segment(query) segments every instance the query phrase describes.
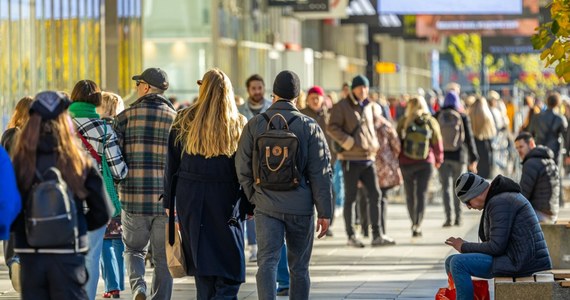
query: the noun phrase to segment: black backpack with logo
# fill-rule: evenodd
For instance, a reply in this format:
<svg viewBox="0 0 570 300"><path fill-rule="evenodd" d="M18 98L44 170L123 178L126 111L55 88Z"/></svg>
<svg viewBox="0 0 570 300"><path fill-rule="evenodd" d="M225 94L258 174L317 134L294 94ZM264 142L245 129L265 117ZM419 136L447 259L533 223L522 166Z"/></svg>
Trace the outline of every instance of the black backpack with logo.
<svg viewBox="0 0 570 300"><path fill-rule="evenodd" d="M296 120L299 116L293 116L288 122L282 114L276 113L271 118L265 113L261 113L267 122L266 130L256 138L253 153L253 168L255 183L256 185L269 190L283 191L296 189L300 185L301 175L297 166L297 159L299 144L299 139L289 128L290 124ZM285 124L281 127L276 128L272 122L276 118L281 119Z"/></svg>
<svg viewBox="0 0 570 300"><path fill-rule="evenodd" d="M63 179L60 171L55 167L51 167L42 173L36 170L36 176L39 181L34 184L28 196L25 208L25 226L27 242L31 247L38 248L56 248L70 246L78 247L78 225L76 205L74 197L74 194Z"/></svg>

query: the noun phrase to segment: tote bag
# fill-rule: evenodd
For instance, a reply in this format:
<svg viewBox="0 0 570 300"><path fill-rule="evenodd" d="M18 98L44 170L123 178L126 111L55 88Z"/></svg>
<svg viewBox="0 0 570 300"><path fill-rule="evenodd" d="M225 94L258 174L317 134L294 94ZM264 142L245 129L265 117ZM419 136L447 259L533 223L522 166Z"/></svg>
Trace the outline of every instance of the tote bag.
<svg viewBox="0 0 570 300"><path fill-rule="evenodd" d="M180 232L178 229L178 224L176 223L172 229L175 231L173 244L171 245L168 238L166 240L166 251L167 265L170 273L173 278L179 278L187 276L187 272L185 260L182 245ZM170 224L167 224L166 229L166 236L169 236L170 231L171 227Z"/></svg>

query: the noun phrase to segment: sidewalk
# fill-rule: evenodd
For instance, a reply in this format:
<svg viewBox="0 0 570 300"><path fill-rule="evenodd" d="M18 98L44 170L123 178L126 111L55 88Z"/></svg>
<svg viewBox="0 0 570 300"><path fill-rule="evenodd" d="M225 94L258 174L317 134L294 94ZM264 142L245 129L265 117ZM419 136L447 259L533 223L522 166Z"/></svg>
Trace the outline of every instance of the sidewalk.
<svg viewBox="0 0 570 300"><path fill-rule="evenodd" d="M456 251L443 243L448 236L460 236L469 241L476 241L480 212L464 210L463 226L459 227L442 228L443 218L443 209L441 205L429 205L426 210L423 227L423 238L412 238L409 219L406 207L402 204L391 204L388 208L388 219L387 232L397 241L397 245L373 248L369 246L370 239L364 241L368 246L361 249L347 247L342 218L337 218L333 227L334 237L321 240L315 240L310 270L312 283L311 290L311 299L433 299L437 289L447 285L447 278L444 271L443 263L446 256ZM172 299L195 299L195 288L193 278L187 277L180 279L175 279L174 290ZM239 299L257 299L255 280L256 265L248 262L246 283L241 286ZM18 294L11 289L6 266L2 263L0 267L0 299L18 299ZM570 208L561 210L561 218L570 219ZM130 288L120 294L122 299L131 299ZM98 298L101 299L103 284L100 280ZM278 297L278 299L287 299L287 297Z"/></svg>

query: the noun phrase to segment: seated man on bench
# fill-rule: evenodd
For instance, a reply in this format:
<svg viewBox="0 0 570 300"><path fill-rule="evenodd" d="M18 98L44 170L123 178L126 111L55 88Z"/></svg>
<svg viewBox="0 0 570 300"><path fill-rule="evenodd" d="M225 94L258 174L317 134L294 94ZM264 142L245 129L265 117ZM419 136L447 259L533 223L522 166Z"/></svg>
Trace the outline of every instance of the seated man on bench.
<svg viewBox="0 0 570 300"><path fill-rule="evenodd" d="M467 242L460 238L450 237L444 242L461 252L448 257L445 263L446 272L451 275L454 281L458 300L473 299L473 288L471 276L490 279L496 276L507 276L516 277L529 276L536 272L551 269L550 257L544 237L536 215L530 203L521 193L520 186L512 180L500 175L490 182L473 173L464 173L455 181L455 192L458 197L468 208L483 211L479 229L479 237L482 242Z"/></svg>

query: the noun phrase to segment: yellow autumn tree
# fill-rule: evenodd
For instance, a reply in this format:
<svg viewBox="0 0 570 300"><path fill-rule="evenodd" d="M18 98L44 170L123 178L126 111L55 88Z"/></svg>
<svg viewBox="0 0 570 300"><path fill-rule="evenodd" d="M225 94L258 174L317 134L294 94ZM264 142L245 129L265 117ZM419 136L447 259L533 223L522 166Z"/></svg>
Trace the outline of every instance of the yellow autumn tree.
<svg viewBox="0 0 570 300"><path fill-rule="evenodd" d="M570 58L568 54L570 51L570 0L554 0L549 4L552 21L540 25L537 29L537 33L532 36L531 40L535 49L542 50L540 58L546 63L546 67L551 66L555 66L555 72L559 77L563 78L565 82L570 83Z"/></svg>
<svg viewBox="0 0 570 300"><path fill-rule="evenodd" d="M480 74L481 70L482 50L481 37L477 34L461 34L457 35L449 36L448 51L452 58L455 66L458 71ZM476 90L478 90L480 86L480 81L479 76L473 77L471 82Z"/></svg>

